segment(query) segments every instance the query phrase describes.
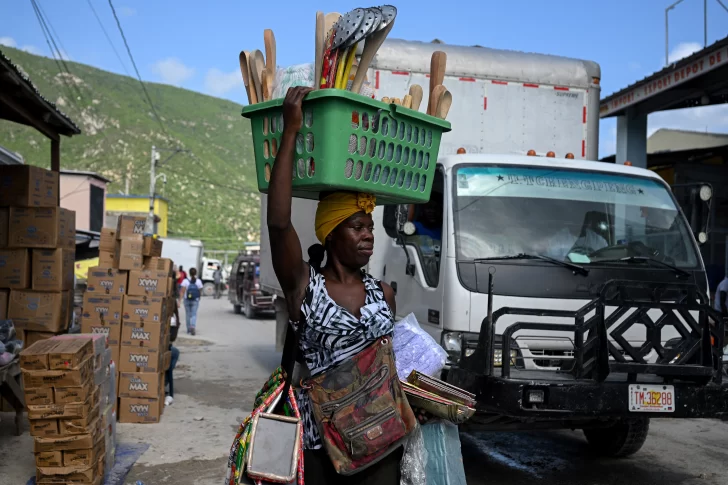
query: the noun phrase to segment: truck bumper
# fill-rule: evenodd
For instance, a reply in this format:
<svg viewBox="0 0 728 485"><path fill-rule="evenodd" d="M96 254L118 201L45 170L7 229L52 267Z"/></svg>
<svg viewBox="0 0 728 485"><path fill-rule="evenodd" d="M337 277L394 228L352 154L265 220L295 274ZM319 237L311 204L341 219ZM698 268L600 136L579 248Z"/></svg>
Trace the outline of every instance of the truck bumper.
<svg viewBox="0 0 728 485"><path fill-rule="evenodd" d="M671 384L675 391L675 401L674 412L631 412L629 405L629 382L598 382L590 380L550 380L546 377L535 379L504 378L474 374L466 370L452 367L448 374L447 381L477 394L477 411L521 418L554 419L581 419L634 416L676 418L714 418L728 416L728 385L711 383L705 385L675 382ZM529 403L530 391L543 391L543 403Z"/></svg>

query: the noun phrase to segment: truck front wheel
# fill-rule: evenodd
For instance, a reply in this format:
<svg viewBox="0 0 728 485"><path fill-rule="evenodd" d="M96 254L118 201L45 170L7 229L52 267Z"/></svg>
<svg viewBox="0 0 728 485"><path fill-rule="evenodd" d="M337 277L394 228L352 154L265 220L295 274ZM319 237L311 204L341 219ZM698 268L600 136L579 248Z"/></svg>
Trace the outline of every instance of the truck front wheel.
<svg viewBox="0 0 728 485"><path fill-rule="evenodd" d="M629 419L617 420L607 427L601 428L584 429L583 431L590 446L598 453L603 456L614 457L624 457L629 456L639 451L645 442L649 431L649 418L631 418Z"/></svg>

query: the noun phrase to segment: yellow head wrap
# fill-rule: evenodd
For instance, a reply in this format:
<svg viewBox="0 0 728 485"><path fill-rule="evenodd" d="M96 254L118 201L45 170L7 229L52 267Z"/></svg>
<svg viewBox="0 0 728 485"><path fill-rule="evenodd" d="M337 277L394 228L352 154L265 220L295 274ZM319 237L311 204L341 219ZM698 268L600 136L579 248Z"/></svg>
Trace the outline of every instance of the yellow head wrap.
<svg viewBox="0 0 728 485"><path fill-rule="evenodd" d="M341 223L353 215L359 212L371 213L374 209L376 202L376 197L372 195L363 193L337 192L326 197L318 203L315 219L315 234L319 241L324 244L327 236Z"/></svg>

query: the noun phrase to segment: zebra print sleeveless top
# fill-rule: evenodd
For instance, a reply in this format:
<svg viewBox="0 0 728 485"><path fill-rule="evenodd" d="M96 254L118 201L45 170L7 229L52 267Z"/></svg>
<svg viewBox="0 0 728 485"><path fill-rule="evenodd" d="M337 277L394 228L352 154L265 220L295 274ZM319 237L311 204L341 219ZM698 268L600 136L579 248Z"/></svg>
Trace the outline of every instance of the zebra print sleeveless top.
<svg viewBox="0 0 728 485"><path fill-rule="evenodd" d="M306 320L303 330L299 335L299 350L311 374L315 375L324 372L358 353L381 336L392 334L394 329L394 317L390 308L385 299L380 282L365 272L361 272L366 294L365 304L360 310L361 318L357 319L353 314L333 301L326 289L324 276L310 265L309 283L305 291L301 311ZM297 389L297 399L303 423L305 449L319 449L322 445L317 427L314 421L309 398L304 389ZM298 322L291 323L298 331Z"/></svg>

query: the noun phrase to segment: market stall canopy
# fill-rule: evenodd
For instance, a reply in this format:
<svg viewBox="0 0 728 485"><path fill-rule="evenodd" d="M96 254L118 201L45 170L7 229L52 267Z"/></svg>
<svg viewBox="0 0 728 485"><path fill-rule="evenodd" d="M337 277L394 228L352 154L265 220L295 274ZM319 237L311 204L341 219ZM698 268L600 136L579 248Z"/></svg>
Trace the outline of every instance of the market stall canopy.
<svg viewBox="0 0 728 485"><path fill-rule="evenodd" d="M4 53L0 50L0 118L33 127L52 140L59 140L59 135L70 136L80 134L81 130L71 119L57 108L55 104L42 95L24 72L7 57Z"/></svg>

